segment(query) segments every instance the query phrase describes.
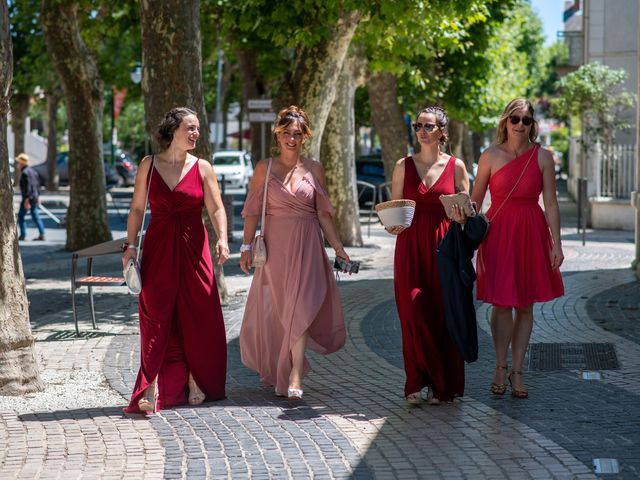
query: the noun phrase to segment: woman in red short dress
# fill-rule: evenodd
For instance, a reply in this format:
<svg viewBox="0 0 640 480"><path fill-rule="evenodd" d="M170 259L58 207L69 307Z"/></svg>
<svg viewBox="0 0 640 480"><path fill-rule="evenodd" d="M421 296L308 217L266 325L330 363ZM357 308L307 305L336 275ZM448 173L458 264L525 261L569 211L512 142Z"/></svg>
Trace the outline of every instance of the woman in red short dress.
<svg viewBox="0 0 640 480"><path fill-rule="evenodd" d="M554 160L551 153L534 142L537 136L537 125L531 103L523 98L509 102L500 119L496 142L481 155L472 197L477 204L481 206L488 186L491 194L491 206L487 213L491 223L489 231L479 250L477 260L477 298L493 305L491 316L491 327L496 356L496 367L490 391L499 396L506 392L506 381L510 382L512 397L527 398L528 394L523 382L522 367L533 324L533 302L545 302L563 295L564 290L559 268L564 259L560 240L560 219L556 193ZM507 363L509 344L512 349L512 367L509 373ZM541 192L545 211L538 205Z"/></svg>

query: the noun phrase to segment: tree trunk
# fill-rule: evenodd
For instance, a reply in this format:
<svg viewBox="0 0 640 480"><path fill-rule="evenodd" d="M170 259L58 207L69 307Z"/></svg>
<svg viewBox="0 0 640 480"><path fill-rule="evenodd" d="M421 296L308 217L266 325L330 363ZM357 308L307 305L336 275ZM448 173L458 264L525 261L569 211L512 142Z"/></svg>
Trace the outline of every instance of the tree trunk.
<svg viewBox="0 0 640 480"><path fill-rule="evenodd" d="M458 158L462 158L463 152L464 130L464 123L458 120L451 120L449 124L449 146L450 154Z"/></svg>
<svg viewBox="0 0 640 480"><path fill-rule="evenodd" d="M79 6L74 2L61 2L57 0L42 0L41 9L41 20L48 52L52 62L60 78L65 99L69 129L69 172L70 198L66 221L67 230L66 249L73 251L112 239L107 219L102 143L103 87L92 52L87 47L80 35L77 12Z"/></svg>
<svg viewBox="0 0 640 480"><path fill-rule="evenodd" d="M185 3L181 0L166 0L162 2L152 2L148 0L140 1L143 69L142 88L144 98L146 129L150 137L166 112L175 107L186 106L196 111L201 124L200 138L193 154L211 162L211 147L209 139L208 117L205 110L202 79L200 17L200 0L194 0ZM220 298L224 304L228 301L228 293L222 268L216 265L213 248L218 239L207 217L205 222L209 235L209 241ZM158 147L154 145L156 152Z"/></svg>
<svg viewBox="0 0 640 480"><path fill-rule="evenodd" d="M47 99L47 160L46 158L48 176L47 185L47 189L51 191L57 190L59 185L59 178L56 161L57 157L57 112L60 101L60 96L58 90L54 88L48 91L46 95Z"/></svg>
<svg viewBox="0 0 640 480"><path fill-rule="evenodd" d="M325 125L336 94L336 86L349 46L361 17L361 12L354 11L343 14L336 24L330 27L328 35L313 46L298 49L292 77L289 83L283 82L277 96L277 103L279 107L287 106L293 103L305 110L309 116L313 133L309 148L310 156L316 160L320 159L320 148Z"/></svg>
<svg viewBox="0 0 640 480"><path fill-rule="evenodd" d="M481 154L484 141L483 134L476 132L472 132L472 158L470 159L471 163L467 163L467 166L470 170L472 167L472 163L477 163Z"/></svg>
<svg viewBox="0 0 640 480"><path fill-rule="evenodd" d="M378 72L370 75L368 81L368 89L372 120L376 133L380 138L386 181L391 181L393 169L397 160L406 156L408 152L407 132L402 108L397 99L397 83L394 74L383 72Z"/></svg>
<svg viewBox="0 0 640 480"><path fill-rule="evenodd" d="M327 180L327 189L331 200L336 209L335 220L341 240L345 246L363 246L360 226L355 163L355 123L354 102L357 85L354 69L358 62L353 56L349 56L345 61L338 79L335 98L325 126L320 158L325 169Z"/></svg>
<svg viewBox="0 0 640 480"><path fill-rule="evenodd" d="M248 116L248 101L251 99L257 99L263 97L266 93L266 88L262 77L258 74L257 67L257 62L255 50L251 49L237 49L236 54L238 61L242 83L242 91L244 115ZM269 155L270 147L270 140L271 136L269 127L256 122L250 122L251 154L253 166L261 159L263 150L265 153L264 157ZM266 128L264 151L263 149L262 128Z"/></svg>
<svg viewBox="0 0 640 480"><path fill-rule="evenodd" d="M14 150L13 155L14 159L18 154L26 152L25 151L26 118L27 119L29 109L30 97L28 94L18 93L12 96L10 100L11 116L11 124L14 137ZM14 185L19 185L19 182L21 171L16 164L14 172Z"/></svg>
<svg viewBox="0 0 640 480"><path fill-rule="evenodd" d="M34 339L30 329L28 305L21 258L19 252L13 204L13 192L9 175L7 141L7 115L9 108L9 95L12 76L12 51L7 4L3 0L0 4L0 395L19 395L42 390L42 385L34 352Z"/></svg>

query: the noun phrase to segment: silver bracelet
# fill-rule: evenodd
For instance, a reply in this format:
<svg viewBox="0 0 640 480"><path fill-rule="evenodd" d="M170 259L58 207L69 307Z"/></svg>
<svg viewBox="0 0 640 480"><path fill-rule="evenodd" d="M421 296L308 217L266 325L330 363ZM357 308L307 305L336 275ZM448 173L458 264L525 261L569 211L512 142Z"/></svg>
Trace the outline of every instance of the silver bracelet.
<svg viewBox="0 0 640 480"><path fill-rule="evenodd" d="M248 244L241 244L240 248L240 252L242 253L251 251L252 249L252 244L250 243Z"/></svg>

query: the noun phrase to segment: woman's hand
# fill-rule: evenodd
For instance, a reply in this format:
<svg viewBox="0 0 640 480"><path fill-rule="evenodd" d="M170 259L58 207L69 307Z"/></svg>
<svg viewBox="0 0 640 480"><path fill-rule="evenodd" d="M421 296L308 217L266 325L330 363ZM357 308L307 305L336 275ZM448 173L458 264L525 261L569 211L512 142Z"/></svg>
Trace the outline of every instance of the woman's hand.
<svg viewBox="0 0 640 480"><path fill-rule="evenodd" d="M129 260L131 259L135 260L137 252L137 248L134 246L128 246L124 251L122 257L123 270L125 268Z"/></svg>
<svg viewBox="0 0 640 480"><path fill-rule="evenodd" d="M215 250L215 254L219 265L223 264L228 260L230 252L227 242L222 238L216 243Z"/></svg>
<svg viewBox="0 0 640 480"><path fill-rule="evenodd" d="M397 225L399 226L387 227L385 227L385 230L389 233L393 235L397 235L399 234L406 229L406 227L401 225Z"/></svg>
<svg viewBox="0 0 640 480"><path fill-rule="evenodd" d="M349 257L345 250L343 246L341 246L337 248L334 248L335 255L344 259L348 262L350 261Z"/></svg>
<svg viewBox="0 0 640 480"><path fill-rule="evenodd" d="M451 219L456 222L460 224L465 224L467 221L467 216L464 211L462 207L459 205L453 205L451 213Z"/></svg>
<svg viewBox="0 0 640 480"><path fill-rule="evenodd" d="M551 265L554 270L558 268L562 265L564 259L564 255L562 249L561 244L557 243L558 244L554 244L551 250Z"/></svg>
<svg viewBox="0 0 640 480"><path fill-rule="evenodd" d="M250 250L248 251L241 252L240 259L240 266L243 272L247 274L249 274L252 266L252 253Z"/></svg>

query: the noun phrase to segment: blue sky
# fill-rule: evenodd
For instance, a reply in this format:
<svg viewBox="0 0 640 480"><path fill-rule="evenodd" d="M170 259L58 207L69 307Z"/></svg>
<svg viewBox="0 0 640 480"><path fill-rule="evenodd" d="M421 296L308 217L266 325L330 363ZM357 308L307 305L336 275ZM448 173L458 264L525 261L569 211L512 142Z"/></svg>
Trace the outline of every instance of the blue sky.
<svg viewBox="0 0 640 480"><path fill-rule="evenodd" d="M546 37L545 45L548 45L556 41L557 37L557 31L563 30L563 20L564 0L531 0L531 4L533 9L539 16L542 20L544 28L544 32Z"/></svg>

